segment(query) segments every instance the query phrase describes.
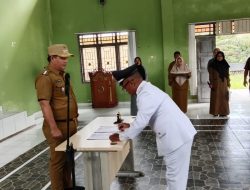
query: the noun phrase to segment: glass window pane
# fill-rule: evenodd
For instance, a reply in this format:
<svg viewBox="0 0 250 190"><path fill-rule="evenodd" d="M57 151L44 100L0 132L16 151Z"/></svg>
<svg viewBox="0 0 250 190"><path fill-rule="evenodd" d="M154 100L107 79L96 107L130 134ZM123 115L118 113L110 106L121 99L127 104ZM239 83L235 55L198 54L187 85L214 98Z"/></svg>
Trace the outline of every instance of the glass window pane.
<svg viewBox="0 0 250 190"><path fill-rule="evenodd" d="M84 69L83 73L84 75L84 79L88 81L90 80L88 72L91 72L98 69L97 58L97 52L95 47L91 48L84 48L82 49L83 55Z"/></svg>
<svg viewBox="0 0 250 190"><path fill-rule="evenodd" d="M121 45L120 47L119 45L120 57L120 65L121 69L123 69L127 67L128 67L128 45Z"/></svg>
<svg viewBox="0 0 250 190"><path fill-rule="evenodd" d="M206 24L199 24L195 25L195 34L196 36L201 35L214 35L215 28L214 23L208 23Z"/></svg>
<svg viewBox="0 0 250 190"><path fill-rule="evenodd" d="M115 33L104 33L102 34L98 34L98 43L101 44L108 44L115 43Z"/></svg>
<svg viewBox="0 0 250 190"><path fill-rule="evenodd" d="M92 35L80 35L79 38L79 42L81 46L84 45L91 45L96 44L96 35L94 34Z"/></svg>
<svg viewBox="0 0 250 190"><path fill-rule="evenodd" d="M82 77L84 82L89 82L89 77L88 73L101 68L106 71L109 71L126 68L128 65L128 32L125 31L121 32L114 32L98 33L94 33L78 34L78 39L80 50L82 55L81 64Z"/></svg>
<svg viewBox="0 0 250 190"><path fill-rule="evenodd" d="M108 46L104 47L101 47L101 55L102 63L102 67L105 71L109 71L116 70L116 61L115 46Z"/></svg>
<svg viewBox="0 0 250 190"><path fill-rule="evenodd" d="M128 41L128 32L119 32L121 33L117 33L117 42L120 43L124 42L127 43Z"/></svg>

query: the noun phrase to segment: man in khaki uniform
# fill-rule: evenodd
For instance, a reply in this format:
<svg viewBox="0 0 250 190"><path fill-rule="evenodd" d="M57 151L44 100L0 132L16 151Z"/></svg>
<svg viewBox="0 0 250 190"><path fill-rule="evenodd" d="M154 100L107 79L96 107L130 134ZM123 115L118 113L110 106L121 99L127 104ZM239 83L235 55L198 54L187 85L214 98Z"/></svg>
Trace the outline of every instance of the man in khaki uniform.
<svg viewBox="0 0 250 190"><path fill-rule="evenodd" d="M65 152L56 152L54 148L67 139L67 97L65 94L65 70L69 57L74 56L69 53L67 46L63 44L55 44L48 47L48 61L49 63L46 69L39 74L36 79L35 84L37 95L38 100L43 114L44 119L43 128L43 132L50 147L51 157L49 163L49 169L51 181L51 185L53 190L63 190L66 188L71 187L72 184L70 167L66 165L66 156ZM78 111L76 98L70 85L69 92L70 111L69 126L70 136L76 132L77 128L77 123Z"/></svg>

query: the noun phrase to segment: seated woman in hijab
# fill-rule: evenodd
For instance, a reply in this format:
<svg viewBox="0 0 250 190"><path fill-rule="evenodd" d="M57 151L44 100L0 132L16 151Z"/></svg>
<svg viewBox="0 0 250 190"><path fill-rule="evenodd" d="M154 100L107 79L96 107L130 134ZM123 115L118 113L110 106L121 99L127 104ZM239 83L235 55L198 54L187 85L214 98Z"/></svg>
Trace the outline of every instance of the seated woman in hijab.
<svg viewBox="0 0 250 190"><path fill-rule="evenodd" d="M187 111L188 96L189 82L188 80L191 76L191 72L187 65L184 61L182 57L178 57L176 60L176 61L170 72L172 79L173 82L171 86L172 88L172 98L174 101L183 112L186 113Z"/></svg>
<svg viewBox="0 0 250 190"><path fill-rule="evenodd" d="M212 63L208 69L209 73L209 85L211 89L210 104L210 108L209 113L215 116L219 116L221 117L229 115L230 111L229 110L229 90L230 86L229 69L229 65L225 59L225 54L221 51L220 51L216 54L215 59L216 60Z"/></svg>

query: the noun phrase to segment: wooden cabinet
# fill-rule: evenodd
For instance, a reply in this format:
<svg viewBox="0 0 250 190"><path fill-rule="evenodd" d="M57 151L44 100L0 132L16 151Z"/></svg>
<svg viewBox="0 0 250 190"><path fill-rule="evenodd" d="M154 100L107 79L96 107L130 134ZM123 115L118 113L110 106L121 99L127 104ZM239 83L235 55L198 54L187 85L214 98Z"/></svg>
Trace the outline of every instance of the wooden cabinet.
<svg viewBox="0 0 250 190"><path fill-rule="evenodd" d="M100 71L96 71L94 72L89 72L91 88L92 102L92 107L95 108L107 108L116 106L118 102L116 92L116 81L114 80L113 79L111 72Z"/></svg>

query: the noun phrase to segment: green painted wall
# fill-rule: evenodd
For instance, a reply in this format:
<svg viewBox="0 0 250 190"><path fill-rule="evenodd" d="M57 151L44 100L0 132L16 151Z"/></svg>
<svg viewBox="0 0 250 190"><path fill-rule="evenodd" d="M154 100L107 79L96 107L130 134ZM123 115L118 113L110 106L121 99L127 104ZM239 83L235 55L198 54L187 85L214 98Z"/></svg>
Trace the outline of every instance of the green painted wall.
<svg viewBox="0 0 250 190"><path fill-rule="evenodd" d="M171 93L171 89L168 84L168 66L171 61L172 63L173 57L173 52L177 50L179 48L175 49L174 50L175 39L174 26L173 7L172 0L161 0L162 16L162 24L163 44L163 54L164 76L163 78L165 82L165 91L169 93Z"/></svg>
<svg viewBox="0 0 250 190"><path fill-rule="evenodd" d="M188 57L188 23L202 22L211 21L231 19L244 18L250 18L250 11L249 0L226 0L222 1L212 0L207 1L199 0L185 0L183 1L173 1L174 19L175 46L180 48L183 53L185 57Z"/></svg>
<svg viewBox="0 0 250 190"><path fill-rule="evenodd" d="M3 111L24 111L33 112L38 109L38 107L34 87L34 78L39 69L41 69L46 62L47 46L50 40L51 28L49 0L0 0L0 24L1 28L0 35L0 49L1 53L0 76L0 106L3 106Z"/></svg>
<svg viewBox="0 0 250 190"><path fill-rule="evenodd" d="M185 60L188 60L188 23L211 21L224 19L245 18L250 18L250 11L249 0L226 0L222 1L186 0L107 0L105 5L101 6L97 0L0 0L0 24L1 28L0 37L1 62L0 67L0 105L7 111L21 111L25 110L31 113L39 110L34 87L34 79L36 75L47 63L47 46L52 43L66 43L76 56L70 59L68 67L77 97L79 102L90 102L91 98L90 84L81 84L79 51L75 33L86 32L131 30L136 30L137 55L142 57L143 63L146 68L149 81L170 93L167 83L167 78L166 71L169 63L173 58L173 53L176 49L181 51ZM129 96L118 87L119 101L129 100Z"/></svg>
<svg viewBox="0 0 250 190"><path fill-rule="evenodd" d="M72 64L69 64L68 69L71 74L77 96L79 102L85 102L91 99L90 87L89 83L82 84L80 76L80 66L79 51L76 39L75 33L105 31L136 30L137 55L141 57L147 72L149 80L154 84L164 89L163 69L162 38L161 15L161 7L160 0L128 0L124 1L120 0L107 0L104 6L100 5L99 0L76 0L72 1L66 0L52 0L51 4L53 28L53 43L67 43L75 55L75 57L71 59ZM129 96L118 88L119 101L129 100Z"/></svg>

